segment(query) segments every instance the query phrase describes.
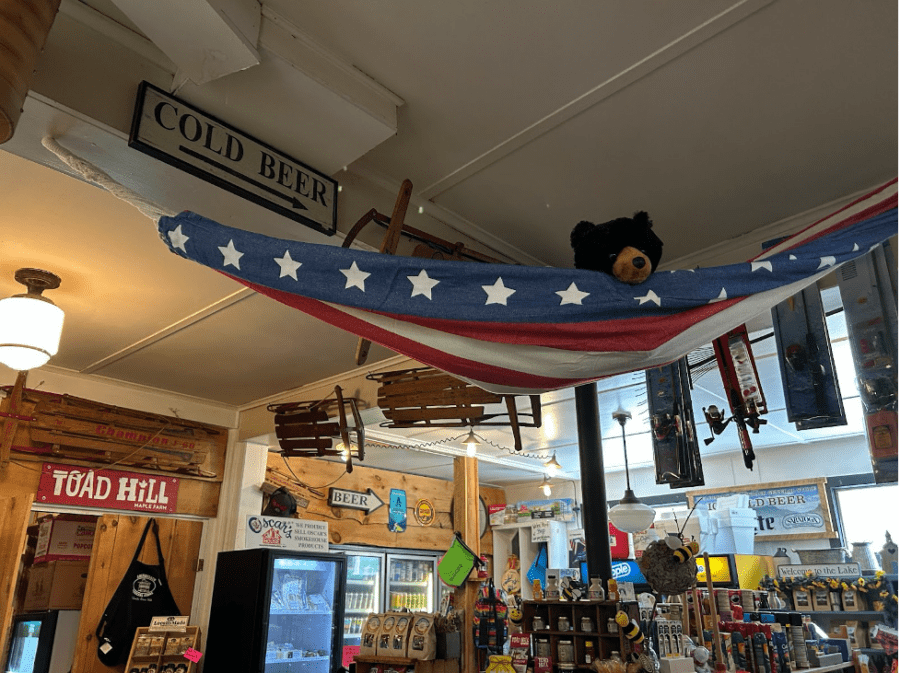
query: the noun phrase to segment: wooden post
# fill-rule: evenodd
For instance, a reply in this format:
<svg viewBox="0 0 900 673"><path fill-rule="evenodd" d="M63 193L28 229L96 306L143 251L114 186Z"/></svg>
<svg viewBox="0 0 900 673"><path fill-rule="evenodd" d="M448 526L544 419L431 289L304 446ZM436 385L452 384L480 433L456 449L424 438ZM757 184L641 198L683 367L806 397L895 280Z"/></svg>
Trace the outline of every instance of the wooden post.
<svg viewBox="0 0 900 673"><path fill-rule="evenodd" d="M476 458L458 457L454 459L454 529L460 533L464 542L476 555L480 556L478 467ZM477 594L480 582L474 572L455 592L455 608L462 613L462 648L461 671L478 671L477 654L474 644L472 621Z"/></svg>
<svg viewBox="0 0 900 673"><path fill-rule="evenodd" d="M724 654L724 649L721 644L718 626L718 610L714 595L714 590L711 575L709 556L708 551L703 554L706 576L706 581L709 595L708 599L712 624L712 628L716 658L719 663L727 664Z"/></svg>

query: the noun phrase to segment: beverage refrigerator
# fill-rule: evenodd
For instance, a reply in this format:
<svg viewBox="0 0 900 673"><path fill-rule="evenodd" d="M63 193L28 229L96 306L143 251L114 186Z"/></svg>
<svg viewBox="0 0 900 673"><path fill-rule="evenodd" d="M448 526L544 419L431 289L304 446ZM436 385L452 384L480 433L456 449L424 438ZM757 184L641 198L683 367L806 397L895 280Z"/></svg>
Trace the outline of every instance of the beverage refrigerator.
<svg viewBox="0 0 900 673"><path fill-rule="evenodd" d="M81 614L81 610L59 610L17 614L12 619L7 657L5 670L11 673L66 673L70 671L73 660Z"/></svg>
<svg viewBox="0 0 900 673"><path fill-rule="evenodd" d="M351 646L359 645L362 628L369 613L407 608L412 611L431 612L439 611L444 603L445 597L453 593L454 589L442 583L437 574L437 566L442 554L435 552L352 546L332 547L347 555L346 602L343 629L345 644Z"/></svg>
<svg viewBox="0 0 900 673"><path fill-rule="evenodd" d="M204 670L255 673L336 673L341 668L346 568L346 557L339 553L306 553L267 548L256 548L218 553L206 645Z"/></svg>

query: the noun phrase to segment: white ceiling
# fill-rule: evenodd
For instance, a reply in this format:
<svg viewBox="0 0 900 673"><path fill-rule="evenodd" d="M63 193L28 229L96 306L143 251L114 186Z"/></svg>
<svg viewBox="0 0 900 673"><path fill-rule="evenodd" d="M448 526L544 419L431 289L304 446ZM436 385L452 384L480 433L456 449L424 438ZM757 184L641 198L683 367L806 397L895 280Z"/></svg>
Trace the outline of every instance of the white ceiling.
<svg viewBox="0 0 900 673"><path fill-rule="evenodd" d="M126 184L174 210L189 209L228 223L290 238L338 243L126 147L136 84L145 78L326 173L341 183L338 230L345 233L369 207L388 214L403 178L415 185L408 223L454 241L460 240L512 262L571 267L569 231L581 218L599 222L647 209L664 244L663 267L750 256L773 227L893 178L897 173L897 3L781 0L576 1L555 6L539 0L394 2L269 0L260 8L251 0L198 0L161 4L163 17L135 18L131 0L63 0L15 137L0 150L0 179L4 196L0 217L0 296L18 293L13 271L25 265L51 269L64 279L50 297L67 311L63 340L53 367L139 384L241 408L351 369L356 338L242 289L230 281L170 254L142 214L91 185L70 178L39 142L49 133ZM186 79L170 44L189 32L188 4L260 13L254 27L260 64L200 85ZM526 451L542 455L555 448L569 475L577 474L578 459L571 391L543 397L549 427L525 431ZM481 479L500 484L529 477L515 466L538 461L483 461ZM450 458L416 454L403 468L438 476L451 475ZM373 450L367 464L397 465L395 449ZM459 433L405 433L412 441L433 442ZM765 442L797 441L791 428L768 432ZM503 447L513 445L507 432L481 433ZM394 355L376 345L370 363Z"/></svg>

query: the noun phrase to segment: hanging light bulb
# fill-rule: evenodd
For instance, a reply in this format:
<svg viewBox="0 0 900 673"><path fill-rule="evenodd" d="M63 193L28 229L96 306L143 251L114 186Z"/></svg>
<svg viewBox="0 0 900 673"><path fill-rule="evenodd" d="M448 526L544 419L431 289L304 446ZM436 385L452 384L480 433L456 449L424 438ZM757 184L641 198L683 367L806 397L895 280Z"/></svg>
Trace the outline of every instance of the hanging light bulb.
<svg viewBox="0 0 900 673"><path fill-rule="evenodd" d="M548 497L552 494L552 488L549 477L545 476L541 485L541 489L544 495Z"/></svg>
<svg viewBox="0 0 900 673"><path fill-rule="evenodd" d="M60 278L52 273L38 269L24 268L15 272L15 280L28 288L27 293L13 296L0 301L0 362L14 370L23 371L42 366L57 353L64 319L64 312L49 299L41 294L44 290L57 288L60 284Z"/></svg>
<svg viewBox="0 0 900 673"><path fill-rule="evenodd" d="M350 454L350 448L341 441L335 445L335 450L339 452L341 459L345 461L349 458Z"/></svg>
<svg viewBox="0 0 900 673"><path fill-rule="evenodd" d="M625 437L625 421L631 418L631 414L621 408L613 412L613 418L618 421L622 429L623 447L625 463L626 483L626 491L620 502L609 510L608 517L615 527L621 531L631 533L647 529L653 522L656 513L654 509L640 502L631 489L627 455L627 447Z"/></svg>
<svg viewBox="0 0 900 673"><path fill-rule="evenodd" d="M481 443L477 438L472 429L470 427L470 431L463 443L465 444L466 448L466 455L471 458L476 456L477 448Z"/></svg>
<svg viewBox="0 0 900 673"><path fill-rule="evenodd" d="M558 462L556 458L556 452L554 452L552 456L549 460L544 463L544 467L549 477L553 477L561 470L561 466Z"/></svg>

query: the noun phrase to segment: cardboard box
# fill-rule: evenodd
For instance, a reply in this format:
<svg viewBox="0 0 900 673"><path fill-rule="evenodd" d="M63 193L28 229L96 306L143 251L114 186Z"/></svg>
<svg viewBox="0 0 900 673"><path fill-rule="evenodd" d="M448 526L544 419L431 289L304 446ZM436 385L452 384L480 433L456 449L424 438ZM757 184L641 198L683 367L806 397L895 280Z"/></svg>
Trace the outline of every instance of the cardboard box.
<svg viewBox="0 0 900 673"><path fill-rule="evenodd" d="M96 517L79 515L70 515L65 514L55 516L51 515L45 516L40 520L34 562L41 563L57 560L81 560L90 558L92 550L96 526Z"/></svg>
<svg viewBox="0 0 900 673"><path fill-rule="evenodd" d="M27 611L70 609L80 610L83 603L89 560L60 560L31 566L28 571L28 585L23 607Z"/></svg>

